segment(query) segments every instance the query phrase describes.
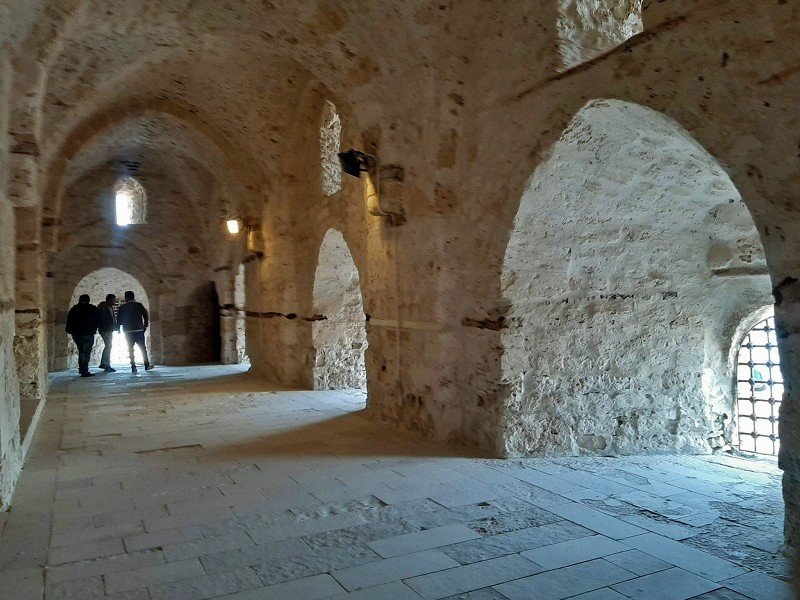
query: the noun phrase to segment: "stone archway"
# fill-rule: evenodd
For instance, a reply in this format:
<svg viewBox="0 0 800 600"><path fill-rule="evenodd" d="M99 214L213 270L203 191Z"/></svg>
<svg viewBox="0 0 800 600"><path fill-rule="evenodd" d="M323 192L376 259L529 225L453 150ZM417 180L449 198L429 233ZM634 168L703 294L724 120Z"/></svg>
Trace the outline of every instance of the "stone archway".
<svg viewBox="0 0 800 600"><path fill-rule="evenodd" d="M364 311L358 271L346 242L339 231L332 229L326 233L321 246L314 282L312 337L315 353L313 376L315 389L366 389L366 376L365 353L367 342Z"/></svg>
<svg viewBox="0 0 800 600"><path fill-rule="evenodd" d="M503 263L502 292L510 307L503 342L502 376L507 392L503 440L507 454L554 453L591 453L704 452L729 444L735 407L728 356L732 334L742 317L769 300L770 286L760 238L740 195L718 163L674 121L650 109L613 99L589 102L570 123L545 163L538 167L522 199Z"/></svg>
<svg viewBox="0 0 800 600"><path fill-rule="evenodd" d="M153 313L148 295L141 283L133 276L126 272L115 268L105 267L92 272L83 277L73 290L70 305L76 304L80 295L85 293L89 295L91 303L96 305L105 299L107 294L112 293L116 295L118 303L123 301L125 291L133 291L137 300L143 304L152 317ZM113 338L111 360L112 365L120 366L129 365L129 360L127 347L123 334L117 333ZM71 369L77 368L77 351L72 340L64 333L66 344L66 368ZM96 367L99 363L103 348L102 339L97 335L90 360L90 367ZM146 342L150 355L152 350L151 337L151 327L146 333ZM142 358L137 347L135 351L137 361L141 364ZM57 336L61 337L60 332L56 331Z"/></svg>

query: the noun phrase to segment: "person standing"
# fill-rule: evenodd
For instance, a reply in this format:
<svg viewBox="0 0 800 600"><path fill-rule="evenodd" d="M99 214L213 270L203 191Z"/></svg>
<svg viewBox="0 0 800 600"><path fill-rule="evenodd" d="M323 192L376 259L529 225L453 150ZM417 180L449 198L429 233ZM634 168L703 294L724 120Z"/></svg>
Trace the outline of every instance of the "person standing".
<svg viewBox="0 0 800 600"><path fill-rule="evenodd" d="M90 297L86 294L81 294L78 303L69 309L65 331L71 335L78 349L78 356L79 372L81 377L88 377L94 375L89 370L89 362L96 332L100 323L100 314L98 308L90 303Z"/></svg>
<svg viewBox="0 0 800 600"><path fill-rule="evenodd" d="M114 332L119 330L117 319L114 309L117 297L113 294L108 294L103 302L99 303L97 307L100 314L100 320L99 333L104 343L104 347L99 367L106 372L116 372L116 369L112 368L110 364L110 359Z"/></svg>
<svg viewBox="0 0 800 600"><path fill-rule="evenodd" d="M149 371L155 367L149 361L145 341L145 334L146 330L149 325L149 316L145 307L140 303L135 300L135 294L131 291L126 291L124 295L125 299L125 303L121 306L117 318L119 326L123 329L128 346L132 372L137 373L137 367L135 362L134 349L135 345L139 346L143 356L145 370Z"/></svg>

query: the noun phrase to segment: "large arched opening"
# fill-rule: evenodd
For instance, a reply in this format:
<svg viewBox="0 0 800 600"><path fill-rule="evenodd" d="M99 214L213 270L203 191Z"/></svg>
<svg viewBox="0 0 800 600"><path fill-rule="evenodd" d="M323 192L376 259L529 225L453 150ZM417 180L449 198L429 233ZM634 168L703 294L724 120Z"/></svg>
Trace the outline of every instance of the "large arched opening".
<svg viewBox="0 0 800 600"><path fill-rule="evenodd" d="M743 317L770 300L770 285L759 235L739 194L719 164L674 121L650 109L617 100L595 100L583 106L553 148L549 159L538 167L522 199L503 263L502 292L510 309L503 334L502 374L507 393L503 440L507 454L564 453L625 454L659 452L706 452L731 445L736 404L729 353L734 332Z"/></svg>
<svg viewBox="0 0 800 600"><path fill-rule="evenodd" d="M313 309L312 338L315 355L313 375L315 389L366 389L366 375L365 352L367 345L364 308L360 285L359 274L351 253L341 233L331 228L325 235L320 249L313 290Z"/></svg>
<svg viewBox="0 0 800 600"><path fill-rule="evenodd" d="M134 292L135 299L143 304L148 311L152 315L150 299L142 284L134 277L124 271L115 268L106 267L97 270L83 277L73 290L70 305L76 305L81 294L89 294L91 303L96 305L105 300L107 294L115 294L117 303L117 309L124 300L124 292L129 291ZM111 360L112 366L124 366L130 364L129 355L124 333L115 332L112 343ZM96 336L90 360L90 367L93 368L99 365L104 346L100 336ZM67 369L77 368L77 350L72 340L67 335ZM151 336L151 328L148 328L145 337L148 354L152 351ZM136 363L141 365L143 361L139 348L134 349Z"/></svg>

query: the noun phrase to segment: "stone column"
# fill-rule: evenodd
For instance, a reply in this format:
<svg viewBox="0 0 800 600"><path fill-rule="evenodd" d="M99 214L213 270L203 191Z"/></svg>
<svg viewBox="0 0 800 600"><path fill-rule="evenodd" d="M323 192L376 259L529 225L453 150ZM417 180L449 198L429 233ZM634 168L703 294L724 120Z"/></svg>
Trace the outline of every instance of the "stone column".
<svg viewBox="0 0 800 600"><path fill-rule="evenodd" d="M239 361L238 357L237 338L237 311L234 305L223 305L220 309L221 360L222 364L237 364Z"/></svg>
<svg viewBox="0 0 800 600"><path fill-rule="evenodd" d="M14 350L20 389L20 434L23 441L46 391L46 352L43 291L44 271L43 256L40 248L38 232L39 210L35 208L15 208L17 226L16 237L16 300L15 313L16 331L14 339Z"/></svg>
<svg viewBox="0 0 800 600"><path fill-rule="evenodd" d="M8 198L9 149L8 126L11 66L6 55L0 58L0 510L4 510L10 501L13 490L23 462L19 432L19 395L13 347L15 325L14 308L15 221L14 209Z"/></svg>
<svg viewBox="0 0 800 600"><path fill-rule="evenodd" d="M781 356L781 368L785 383L785 389L781 405L779 425L780 448L779 465L783 472L783 493L785 504L785 539L787 546L800 551L800 283L795 277L785 277L775 288L775 316Z"/></svg>

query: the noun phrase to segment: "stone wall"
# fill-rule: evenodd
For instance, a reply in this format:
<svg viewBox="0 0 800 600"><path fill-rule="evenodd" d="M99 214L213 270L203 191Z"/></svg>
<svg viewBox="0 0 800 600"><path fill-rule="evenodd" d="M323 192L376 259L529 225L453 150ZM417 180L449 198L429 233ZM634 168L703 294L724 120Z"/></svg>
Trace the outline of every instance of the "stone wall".
<svg viewBox="0 0 800 600"><path fill-rule="evenodd" d="M14 352L15 316L15 281L13 268L15 253L15 222L14 209L6 195L9 142L7 133L8 117L8 103L11 81L11 68L7 57L0 55L0 510L5 510L10 502L16 480L22 468L22 453L19 426L20 415L19 388Z"/></svg>
<svg viewBox="0 0 800 600"><path fill-rule="evenodd" d="M247 349L247 335L246 331L247 327L246 310L246 268L244 264L240 264L237 269L234 281L235 343L236 352L235 361L239 363L246 363L250 362Z"/></svg>
<svg viewBox="0 0 800 600"><path fill-rule="evenodd" d="M20 436L23 441L44 401L47 386L46 377L47 370L46 357L47 347L43 306L44 295L43 291L44 273L43 257L40 246L40 211L38 207L19 207L15 209L16 227L16 293L14 349L20 388Z"/></svg>

